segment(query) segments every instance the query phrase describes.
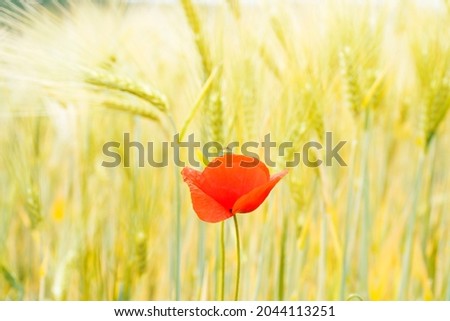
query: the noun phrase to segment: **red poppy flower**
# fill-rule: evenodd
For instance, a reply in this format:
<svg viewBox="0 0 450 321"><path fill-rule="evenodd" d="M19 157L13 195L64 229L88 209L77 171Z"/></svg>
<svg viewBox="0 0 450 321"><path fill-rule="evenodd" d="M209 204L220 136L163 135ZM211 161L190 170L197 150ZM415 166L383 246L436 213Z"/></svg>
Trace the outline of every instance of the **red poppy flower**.
<svg viewBox="0 0 450 321"><path fill-rule="evenodd" d="M225 220L233 216L237 213L247 213L257 209L266 198L277 183L287 174L287 170L271 176L265 164L255 158L241 155L229 154L214 159L202 172L187 167L182 170L183 180L189 185L194 210L200 219L204 221L213 223Z"/></svg>

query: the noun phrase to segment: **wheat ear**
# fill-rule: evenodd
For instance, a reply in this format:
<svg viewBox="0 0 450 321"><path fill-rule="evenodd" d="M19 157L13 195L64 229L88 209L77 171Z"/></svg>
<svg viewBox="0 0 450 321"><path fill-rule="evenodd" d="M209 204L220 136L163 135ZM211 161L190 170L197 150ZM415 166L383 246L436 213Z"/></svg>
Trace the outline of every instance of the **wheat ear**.
<svg viewBox="0 0 450 321"><path fill-rule="evenodd" d="M181 0L182 7L187 20L190 27L193 33L195 38L195 42L202 61L202 65L205 76L211 74L212 68L212 64L210 55L204 36L201 23L197 9L194 5L191 0Z"/></svg>
<svg viewBox="0 0 450 321"><path fill-rule="evenodd" d="M85 81L90 84L107 89L115 90L128 93L148 102L163 112L168 111L168 105L167 98L163 94L156 90L148 88L148 87L134 80L109 73L100 71L91 71L86 74Z"/></svg>

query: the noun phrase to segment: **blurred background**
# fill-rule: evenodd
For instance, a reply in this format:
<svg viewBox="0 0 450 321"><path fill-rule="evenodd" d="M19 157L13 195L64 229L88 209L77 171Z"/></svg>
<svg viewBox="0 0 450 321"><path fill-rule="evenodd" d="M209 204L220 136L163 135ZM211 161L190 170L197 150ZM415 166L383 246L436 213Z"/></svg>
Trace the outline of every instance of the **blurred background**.
<svg viewBox="0 0 450 321"><path fill-rule="evenodd" d="M238 215L241 234L241 300L450 300L450 154L450 123L446 115L450 102L450 1L218 1L13 1L0 1L0 300L215 300L221 297L221 225L201 222L192 209L189 192L170 156L168 168L139 167L137 154L131 154L132 167L103 168L103 143L123 140L124 132L141 143L154 142L156 160L163 156L160 142L171 141L176 133L195 134L202 142L261 141L268 132L277 143L292 141L295 147L285 156L273 155L278 165L270 171L278 172L308 140L324 142L325 132L333 132L333 141L348 141L340 153L348 166L296 167L278 184L265 203L252 214ZM232 221L225 221L225 299L233 299L237 259ZM319 152L309 157L324 157Z"/></svg>

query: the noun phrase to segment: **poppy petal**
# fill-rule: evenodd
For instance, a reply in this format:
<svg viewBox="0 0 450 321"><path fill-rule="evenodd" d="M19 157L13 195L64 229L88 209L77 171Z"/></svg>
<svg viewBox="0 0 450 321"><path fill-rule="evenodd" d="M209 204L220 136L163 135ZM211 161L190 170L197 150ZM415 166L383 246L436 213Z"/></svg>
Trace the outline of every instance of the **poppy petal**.
<svg viewBox="0 0 450 321"><path fill-rule="evenodd" d="M201 184L202 190L213 198L227 209L231 210L235 202L241 197L255 188L268 182L270 178L269 172L265 164L255 158L242 155L227 154L214 160L205 168L202 175L204 179Z"/></svg>
<svg viewBox="0 0 450 321"><path fill-rule="evenodd" d="M252 211L258 208L267 197L276 184L289 172L285 170L281 172L272 176L268 182L260 186L255 188L246 194L242 196L238 199L234 205L232 210L233 214L238 213L247 213Z"/></svg>
<svg viewBox="0 0 450 321"><path fill-rule="evenodd" d="M188 168L184 168L182 171L182 175L184 180L188 185L190 190L192 203L194 210L200 219L206 222L214 223L222 221L229 218L234 215L227 210L210 196L203 192L199 185L202 181L201 173L195 170Z"/></svg>

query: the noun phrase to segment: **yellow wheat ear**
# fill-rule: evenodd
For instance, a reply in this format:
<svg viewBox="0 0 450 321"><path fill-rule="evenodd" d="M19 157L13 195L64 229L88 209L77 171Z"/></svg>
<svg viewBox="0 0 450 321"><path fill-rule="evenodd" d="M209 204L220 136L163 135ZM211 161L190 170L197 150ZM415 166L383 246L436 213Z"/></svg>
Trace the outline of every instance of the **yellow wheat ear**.
<svg viewBox="0 0 450 321"><path fill-rule="evenodd" d="M157 108L161 111L164 112L168 110L168 105L167 98L157 90L151 89L147 86L138 82L138 81L116 75L111 73L99 71L93 71L86 74L85 81L90 84L107 89L115 90L131 94L149 103Z"/></svg>
<svg viewBox="0 0 450 321"><path fill-rule="evenodd" d="M231 11L236 19L240 19L241 15L241 9L240 5L239 0L227 0L227 2Z"/></svg>
<svg viewBox="0 0 450 321"><path fill-rule="evenodd" d="M205 39L204 32L202 25L202 21L199 16L197 8L191 0L181 0L181 2L185 16L192 31L197 48L199 54L201 58L204 75L206 77L211 74L212 68L212 63L207 43Z"/></svg>

